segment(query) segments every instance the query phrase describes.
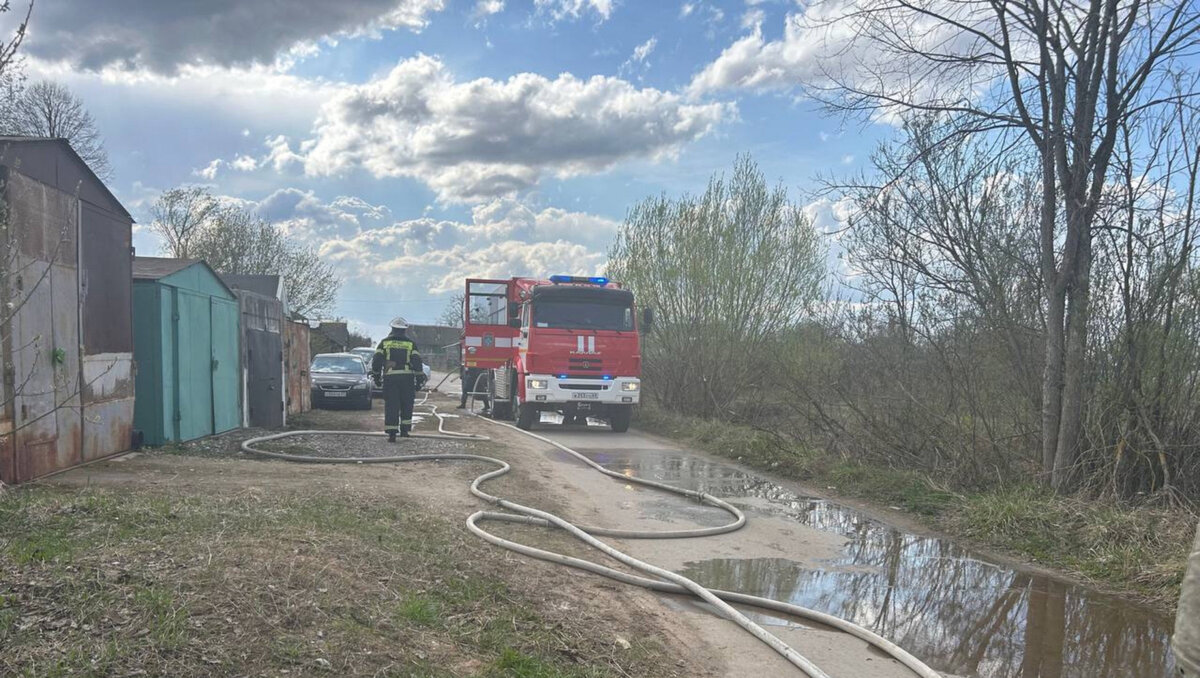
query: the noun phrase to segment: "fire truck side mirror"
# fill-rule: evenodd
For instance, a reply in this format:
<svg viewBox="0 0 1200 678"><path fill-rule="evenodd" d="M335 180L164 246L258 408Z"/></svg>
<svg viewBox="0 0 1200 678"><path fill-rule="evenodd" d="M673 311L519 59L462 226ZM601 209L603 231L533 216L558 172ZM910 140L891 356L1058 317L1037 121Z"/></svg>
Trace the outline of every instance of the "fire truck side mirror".
<svg viewBox="0 0 1200 678"><path fill-rule="evenodd" d="M640 327L641 334L646 334L652 331L654 324L654 310L651 308L644 308L642 311L642 319Z"/></svg>
<svg viewBox="0 0 1200 678"><path fill-rule="evenodd" d="M522 320L518 317L516 318L510 318L508 322L508 327L519 329L522 325Z"/></svg>
<svg viewBox="0 0 1200 678"><path fill-rule="evenodd" d="M512 318L518 318L520 314L521 305L516 302L508 302L508 316L510 319L510 324Z"/></svg>

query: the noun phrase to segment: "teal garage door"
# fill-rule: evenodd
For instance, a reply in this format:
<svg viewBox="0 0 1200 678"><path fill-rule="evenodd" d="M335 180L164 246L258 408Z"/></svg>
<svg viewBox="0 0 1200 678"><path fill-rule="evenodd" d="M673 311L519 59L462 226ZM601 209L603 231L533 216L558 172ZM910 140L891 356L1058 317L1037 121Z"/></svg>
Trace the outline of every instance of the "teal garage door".
<svg viewBox="0 0 1200 678"><path fill-rule="evenodd" d="M211 301L212 333L212 374L213 412L215 432L218 433L238 428L242 420L239 395L240 387L239 348L236 340L231 341L228 337L236 337L239 333L239 307L237 303L213 297Z"/></svg>
<svg viewBox="0 0 1200 678"><path fill-rule="evenodd" d="M177 414L178 440L189 440L213 434L212 347L211 298L180 289L178 293L178 307L177 365L179 371L177 384L180 407Z"/></svg>

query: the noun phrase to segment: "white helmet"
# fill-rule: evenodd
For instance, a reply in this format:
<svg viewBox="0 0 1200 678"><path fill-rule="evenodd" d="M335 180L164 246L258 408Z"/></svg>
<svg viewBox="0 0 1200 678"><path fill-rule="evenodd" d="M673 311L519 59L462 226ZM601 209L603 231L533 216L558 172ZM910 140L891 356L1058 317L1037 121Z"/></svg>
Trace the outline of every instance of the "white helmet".
<svg viewBox="0 0 1200 678"><path fill-rule="evenodd" d="M390 327L394 329L408 329L408 324L405 318L397 316L390 322Z"/></svg>

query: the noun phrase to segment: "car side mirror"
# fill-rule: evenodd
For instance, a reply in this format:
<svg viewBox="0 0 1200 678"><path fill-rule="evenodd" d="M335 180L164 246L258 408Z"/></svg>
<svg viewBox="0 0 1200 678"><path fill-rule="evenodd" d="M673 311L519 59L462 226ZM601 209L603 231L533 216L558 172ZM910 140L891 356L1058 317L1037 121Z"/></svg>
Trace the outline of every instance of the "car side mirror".
<svg viewBox="0 0 1200 678"><path fill-rule="evenodd" d="M654 312L653 308L644 308L642 311L642 321L639 329L642 334L647 334L652 331L654 324Z"/></svg>
<svg viewBox="0 0 1200 678"><path fill-rule="evenodd" d="M519 329L522 325L522 320L518 317L510 318L508 322L508 327Z"/></svg>

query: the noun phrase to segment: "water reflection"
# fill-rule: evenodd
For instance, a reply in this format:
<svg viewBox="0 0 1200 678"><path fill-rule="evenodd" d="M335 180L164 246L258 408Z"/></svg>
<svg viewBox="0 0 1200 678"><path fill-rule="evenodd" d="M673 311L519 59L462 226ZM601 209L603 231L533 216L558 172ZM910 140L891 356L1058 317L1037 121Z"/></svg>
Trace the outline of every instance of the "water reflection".
<svg viewBox="0 0 1200 678"><path fill-rule="evenodd" d="M1166 678L1170 673L1169 644L1172 622L1165 616L1107 595L1030 572L1016 571L990 563L948 541L905 533L844 507L804 496L722 464L661 450L636 450L617 453L589 452L590 456L606 466L728 497L754 497L768 501L754 504L798 522L845 536L848 540L840 556L818 571L784 559L715 559L689 564L682 573L708 586L751 593L818 609L862 624L895 641L940 670L958 675L987 678Z"/></svg>

